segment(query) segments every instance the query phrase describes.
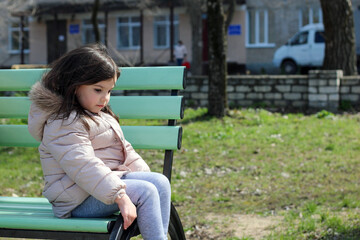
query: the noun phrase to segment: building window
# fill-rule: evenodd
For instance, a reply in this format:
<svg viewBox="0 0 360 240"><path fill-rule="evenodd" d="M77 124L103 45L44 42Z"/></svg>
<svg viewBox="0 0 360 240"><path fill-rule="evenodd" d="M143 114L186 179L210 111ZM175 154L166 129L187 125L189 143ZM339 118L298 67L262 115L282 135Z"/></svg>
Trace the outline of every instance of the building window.
<svg viewBox="0 0 360 240"><path fill-rule="evenodd" d="M251 9L247 11L246 16L246 24L248 33L246 39L246 43L247 47L273 47L276 45L273 43L271 43L271 39L269 39L269 15L267 10L253 10Z"/></svg>
<svg viewBox="0 0 360 240"><path fill-rule="evenodd" d="M322 23L323 22L322 17L322 11L320 7L313 7L311 8L307 8L299 9L299 28L308 24L318 23Z"/></svg>
<svg viewBox="0 0 360 240"><path fill-rule="evenodd" d="M24 51L25 53L29 53L29 23L28 18L24 18L24 32L21 32L20 18L10 22L9 29L9 52L15 54L16 54L20 53L22 44L22 41L24 41Z"/></svg>
<svg viewBox="0 0 360 240"><path fill-rule="evenodd" d="M117 22L118 40L117 45L119 49L138 49L140 46L140 17L120 17Z"/></svg>
<svg viewBox="0 0 360 240"><path fill-rule="evenodd" d="M82 33L83 43L86 44L93 43L95 42L95 38L94 34L93 25L91 21L92 20L84 20L83 22L82 29ZM105 43L105 27L104 20L102 19L98 19L98 26L100 34L100 41L103 43Z"/></svg>
<svg viewBox="0 0 360 240"><path fill-rule="evenodd" d="M170 20L168 16L156 16L154 20L154 44L155 48L169 48L170 46ZM178 16L174 16L174 44L176 44L179 39L179 25Z"/></svg>

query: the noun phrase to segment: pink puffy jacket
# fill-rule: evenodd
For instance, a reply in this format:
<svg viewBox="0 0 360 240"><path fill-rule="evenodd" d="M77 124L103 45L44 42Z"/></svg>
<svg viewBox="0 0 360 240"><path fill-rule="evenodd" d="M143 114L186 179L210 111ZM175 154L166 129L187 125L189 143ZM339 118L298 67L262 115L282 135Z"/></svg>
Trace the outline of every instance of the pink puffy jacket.
<svg viewBox="0 0 360 240"><path fill-rule="evenodd" d="M125 140L123 133L118 122L110 115L102 112L98 115L94 115L96 122L90 119L75 119L75 112L66 120L52 119L53 114L58 110L62 103L62 98L48 90L40 82L35 84L29 94L32 103L28 120L29 131L34 138L41 142L39 150L45 183L43 194L52 205L55 216L62 218L71 217L71 211L91 195L106 204L113 204L118 194L125 192L126 186L120 178L125 172L136 171L151 171L145 162L135 151L129 142ZM89 124L91 130L86 130L82 120Z"/></svg>

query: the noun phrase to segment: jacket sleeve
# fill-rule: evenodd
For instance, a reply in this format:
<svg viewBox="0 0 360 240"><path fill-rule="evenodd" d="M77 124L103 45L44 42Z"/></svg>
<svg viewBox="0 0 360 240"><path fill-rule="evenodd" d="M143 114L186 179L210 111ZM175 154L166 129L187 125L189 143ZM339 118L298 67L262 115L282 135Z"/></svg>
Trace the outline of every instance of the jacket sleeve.
<svg viewBox="0 0 360 240"><path fill-rule="evenodd" d="M34 104L31 104L30 109L28 116L28 130L31 135L38 141L41 141L42 139L43 132L43 128L46 122L49 117L48 114L47 114Z"/></svg>
<svg viewBox="0 0 360 240"><path fill-rule="evenodd" d="M44 130L43 143L54 158L60 165L64 171L74 182L91 195L106 204L113 204L118 194L125 193L125 183L109 168L104 164L102 160L96 157L90 140L89 135L81 121L73 121L70 119L63 122L62 120L55 120L48 123Z"/></svg>
<svg viewBox="0 0 360 240"><path fill-rule="evenodd" d="M149 172L150 170L149 166L147 164L142 158L133 148L131 144L126 140L125 141L125 148L127 153L127 157L125 160L125 166L129 168L131 171L136 172L142 171L143 172Z"/></svg>

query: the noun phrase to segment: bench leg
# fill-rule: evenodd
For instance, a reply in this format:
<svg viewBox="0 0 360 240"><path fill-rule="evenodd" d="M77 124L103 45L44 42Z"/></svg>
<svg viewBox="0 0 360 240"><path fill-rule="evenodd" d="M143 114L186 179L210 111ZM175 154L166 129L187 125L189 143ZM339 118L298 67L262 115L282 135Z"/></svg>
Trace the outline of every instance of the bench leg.
<svg viewBox="0 0 360 240"><path fill-rule="evenodd" d="M131 237L136 236L140 234L136 218L135 220L131 226L126 230L123 229L123 219L121 215L120 213L111 231L110 237L109 240L130 240ZM171 209L169 226L168 233L170 235L170 239L173 240L186 240L185 235L182 224L176 209L172 203L171 204Z"/></svg>
<svg viewBox="0 0 360 240"><path fill-rule="evenodd" d="M128 229L124 230L123 227L123 219L121 214L120 213L111 231L110 235L109 240L130 240L131 237L135 236L140 234L137 223L137 220L135 219L131 226Z"/></svg>
<svg viewBox="0 0 360 240"><path fill-rule="evenodd" d="M186 240L185 235L182 224L176 209L172 203L171 204L171 211L169 227L168 233L169 233L171 240Z"/></svg>

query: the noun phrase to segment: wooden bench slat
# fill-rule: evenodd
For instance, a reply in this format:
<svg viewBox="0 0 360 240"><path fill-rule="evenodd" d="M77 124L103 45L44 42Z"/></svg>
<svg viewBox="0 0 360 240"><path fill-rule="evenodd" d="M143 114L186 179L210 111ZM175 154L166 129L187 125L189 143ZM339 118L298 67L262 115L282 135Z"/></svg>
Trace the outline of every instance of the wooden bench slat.
<svg viewBox="0 0 360 240"><path fill-rule="evenodd" d="M30 134L28 131L27 125L0 125L0 136L6 136L6 138L0 138L0 146L17 147L15 146L22 147L37 147L39 146L39 142L34 139Z"/></svg>
<svg viewBox="0 0 360 240"><path fill-rule="evenodd" d="M51 205L48 204L48 206L34 205L29 203L26 203L22 204L15 204L17 205L11 204L0 204L0 209L2 210L7 209L5 210L17 211L15 210L31 212L32 211L35 209L39 211L45 212L50 211L52 211L52 209Z"/></svg>
<svg viewBox="0 0 360 240"><path fill-rule="evenodd" d="M181 141L180 141L182 133L182 128L179 126L123 126L122 128L126 139L130 142L135 149L156 149L177 150L181 148Z"/></svg>
<svg viewBox="0 0 360 240"><path fill-rule="evenodd" d="M25 208L25 205L24 208L20 209L13 209L10 207L5 209L0 207L1 211L0 212L0 216L5 215L3 216L14 215L33 216L33 217L37 216L41 217L42 216L47 216L52 215L53 217L53 213L52 210L47 210L45 211L41 209L34 209L30 210Z"/></svg>
<svg viewBox="0 0 360 240"><path fill-rule="evenodd" d="M180 149L180 142L179 137L181 137L181 132L182 130L180 126L122 126L123 131L126 138L132 145L136 149L160 149L175 150ZM27 129L27 125L0 125L0 136L8 136L5 138L0 138L0 146L7 146L11 147L15 146L28 147L38 147L39 143L31 136Z"/></svg>
<svg viewBox="0 0 360 240"><path fill-rule="evenodd" d="M164 90L174 89L180 90L185 88L185 67L180 67L178 66L174 67L165 67L121 67L121 74L119 79L114 89L125 90Z"/></svg>
<svg viewBox="0 0 360 240"><path fill-rule="evenodd" d="M41 230L35 230L13 229L8 229L0 228L0 236L4 237L8 237L12 239L14 238L29 239L61 239L84 240L109 240L109 233L99 233L77 232L54 231L48 230L49 231Z"/></svg>
<svg viewBox="0 0 360 240"><path fill-rule="evenodd" d="M39 206L48 206L50 205L48 200L46 198L40 197L12 197L0 196L0 205L5 204L10 204L14 205L18 204L22 205L23 204L29 204Z"/></svg>
<svg viewBox="0 0 360 240"><path fill-rule="evenodd" d="M28 117L28 113L30 108L31 102L30 102L28 97L0 97L0 118L10 118L27 119Z"/></svg>
<svg viewBox="0 0 360 240"><path fill-rule="evenodd" d="M46 198L36 197L0 197L0 222L1 228L18 229L44 230L59 231L72 231L89 232L89 228L93 232L107 233L107 228L109 221L113 221L116 220L116 216L105 218L81 218L61 219L54 217L51 205Z"/></svg>
<svg viewBox="0 0 360 240"><path fill-rule="evenodd" d="M61 231L88 232L103 233L108 233L108 222L117 220L114 218L83 218L76 218L60 219L55 217L52 212L47 215L40 215L35 218L31 215L22 215L0 214L0 222L1 228L18 229L42 230Z"/></svg>
<svg viewBox="0 0 360 240"><path fill-rule="evenodd" d="M30 90L32 85L41 79L41 77L45 71L45 69L31 69L11 70L6 69L4 70L0 70L0 91L28 91Z"/></svg>
<svg viewBox="0 0 360 240"><path fill-rule="evenodd" d="M122 67L120 77L114 89L119 90L164 90L175 89L179 90L185 88L185 83L184 79L185 75L185 67ZM48 69L21 69L17 70L5 69L0 71L0 91L28 91L35 82L40 80L42 75Z"/></svg>
<svg viewBox="0 0 360 240"><path fill-rule="evenodd" d="M110 100L110 105L112 110L122 119L182 119L184 112L184 105L182 96L112 96Z"/></svg>
<svg viewBox="0 0 360 240"><path fill-rule="evenodd" d="M183 96L112 96L110 102L111 107L115 114L116 114L123 119L181 119L183 116ZM31 103L27 97L0 97L0 118L16 118L25 119L27 118Z"/></svg>

